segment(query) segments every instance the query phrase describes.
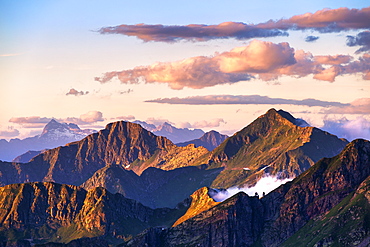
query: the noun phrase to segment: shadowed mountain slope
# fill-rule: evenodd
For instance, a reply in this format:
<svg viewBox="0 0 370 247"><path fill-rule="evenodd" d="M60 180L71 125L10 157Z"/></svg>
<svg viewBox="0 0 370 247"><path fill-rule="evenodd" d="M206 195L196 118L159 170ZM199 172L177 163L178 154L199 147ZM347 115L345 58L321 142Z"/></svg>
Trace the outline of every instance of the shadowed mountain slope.
<svg viewBox="0 0 370 247"><path fill-rule="evenodd" d="M103 187L114 193L118 192L128 198L134 199L149 207L154 208L168 207L173 208L180 202L189 197L193 192L202 187L211 185L213 181L223 168L209 169L207 170L200 167L185 167L167 171L156 168L148 168L139 176L132 171L126 170L119 166L111 166L102 168L98 171L81 186L88 190L97 187Z"/></svg>

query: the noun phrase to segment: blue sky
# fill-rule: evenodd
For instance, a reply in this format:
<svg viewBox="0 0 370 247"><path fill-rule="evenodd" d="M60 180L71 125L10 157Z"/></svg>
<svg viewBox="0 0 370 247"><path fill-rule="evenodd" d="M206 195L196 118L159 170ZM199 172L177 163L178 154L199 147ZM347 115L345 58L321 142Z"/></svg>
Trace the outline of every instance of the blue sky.
<svg viewBox="0 0 370 247"><path fill-rule="evenodd" d="M367 1L245 1L0 1L0 10L0 99L0 138L21 138L39 133L45 122L52 118L62 121L73 121L85 128L102 128L106 123L122 119L158 122L168 121L179 127L200 127L206 130L215 129L229 134L243 127L272 107L284 109L318 127L326 126L341 135L356 132L356 137L369 138L369 81L364 79L365 67L360 72L355 62L364 59L368 51L355 53L361 46L346 46L348 34L354 37L361 32L365 32L370 28L353 28L339 32L321 33L312 29L288 30L289 36L283 36L245 39L239 40L232 37L205 41L183 40L172 42L143 41L137 37L120 34L100 34L100 28L124 25L135 29L140 22L146 25L183 26L191 24L216 25L225 22L241 22L249 25L290 18L296 15L320 11L326 8L334 10L343 7L360 10L369 6ZM298 50L312 54L313 60L318 61L317 56L337 56L351 56L351 62L324 64L321 69L333 68L322 73L283 72L283 68L290 66L294 62L270 66L262 72L249 67L245 71L250 79L233 83L224 82L204 87L205 76L213 73L204 73L189 86L174 90L170 87L175 83L163 80L163 72L148 70L158 63L164 63L166 68L180 66L185 59L193 64L197 57L204 56L201 61L212 67L231 53L235 47L250 47L252 41L256 50L269 44L278 49L283 49L282 42L288 42L285 51L291 51L297 61ZM145 102L159 99L187 99L198 96L213 97L218 95L239 96L259 96L257 104L178 104ZM114 77L105 83L100 83L94 79L112 71L119 72L121 76L128 73L137 73L139 65L145 68L146 83L131 84ZM339 109L332 105L322 106L303 105L298 102L310 98L325 102L336 102L344 105ZM271 99L291 100L289 104L274 103ZM315 42L305 42L307 36L319 37ZM264 79L268 72L279 76L273 79ZM347 65L346 72L336 70ZM156 77L159 81L149 82L149 78ZM338 74L333 81L331 76L334 72ZM255 54L249 54L246 59L251 59ZM269 105L262 101L268 97ZM354 112L355 107L363 110ZM182 86L182 82L175 82Z"/></svg>

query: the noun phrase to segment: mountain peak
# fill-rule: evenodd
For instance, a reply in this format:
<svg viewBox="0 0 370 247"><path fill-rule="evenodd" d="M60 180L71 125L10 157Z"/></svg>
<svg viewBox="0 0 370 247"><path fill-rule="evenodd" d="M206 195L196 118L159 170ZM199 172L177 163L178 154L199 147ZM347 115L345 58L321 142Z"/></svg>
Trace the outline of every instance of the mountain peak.
<svg viewBox="0 0 370 247"><path fill-rule="evenodd" d="M53 119L48 123L46 124L43 130L42 135L43 135L49 132L50 131L57 130L64 131L69 130L69 128L66 124L60 123L54 119Z"/></svg>

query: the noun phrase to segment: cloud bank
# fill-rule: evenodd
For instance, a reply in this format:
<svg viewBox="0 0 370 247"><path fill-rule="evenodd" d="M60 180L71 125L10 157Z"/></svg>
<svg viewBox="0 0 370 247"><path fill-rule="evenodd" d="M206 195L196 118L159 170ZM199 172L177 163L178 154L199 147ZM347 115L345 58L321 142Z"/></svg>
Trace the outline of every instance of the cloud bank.
<svg viewBox="0 0 370 247"><path fill-rule="evenodd" d="M344 107L349 105L338 102L321 101L314 99L295 100L291 99L275 98L271 98L266 96L254 95L208 95L206 96L194 96L183 98L176 98L178 97L170 98L160 98L152 100L148 100L144 102L160 103L173 104L201 105L231 104L240 104L251 105L249 104L258 105L263 105L267 104L272 105L280 105L284 104L291 105L317 106L326 107L333 106Z"/></svg>
<svg viewBox="0 0 370 247"><path fill-rule="evenodd" d="M149 25L145 24L129 25L122 25L110 27L103 27L98 31L102 34L118 34L136 37L144 41L169 42L174 42L182 40L195 41L205 41L213 39L223 39L227 38L244 39L283 36L288 36L287 30L314 30L323 33L339 32L347 30L353 30L370 28L370 7L359 9L351 9L343 7L336 9L326 9L320 10L314 13L307 13L300 15L296 15L287 19L281 19L276 21L272 20L263 23L255 24L248 24L240 22L226 22L216 25L206 25L192 24L184 26L178 25Z"/></svg>
<svg viewBox="0 0 370 247"><path fill-rule="evenodd" d="M218 53L213 56L201 56L188 58L180 61L163 63L158 63L148 66L140 66L128 70L107 72L94 80L105 83L117 77L124 84L155 83L164 83L173 89L180 90L185 87L197 89L225 84L231 84L256 78L266 81L274 80L282 76L291 76L296 78L303 77L312 74L314 79L332 82L334 82L336 77L341 75L362 73L364 79L370 80L370 54L365 54L355 61L353 61L353 57L347 55L321 56L313 56L311 53L300 50L295 51L287 42L275 44L276 43L253 40L246 46L235 48L228 52Z"/></svg>
<svg viewBox="0 0 370 247"><path fill-rule="evenodd" d="M320 128L330 133L337 135L338 137L347 139L349 141L360 138L370 140L370 121L366 119L363 117L359 117L354 120L349 120L346 118L342 118L338 120L324 120L324 124L325 125Z"/></svg>
<svg viewBox="0 0 370 247"><path fill-rule="evenodd" d="M79 116L81 117L70 117L62 119L51 118L45 117L36 116L24 117L13 117L8 121L12 123L18 124L25 128L41 128L43 127L53 119L55 119L60 122L64 122L73 123L80 125L89 125L97 122L104 121L103 115L102 112L98 111L90 111L86 113Z"/></svg>

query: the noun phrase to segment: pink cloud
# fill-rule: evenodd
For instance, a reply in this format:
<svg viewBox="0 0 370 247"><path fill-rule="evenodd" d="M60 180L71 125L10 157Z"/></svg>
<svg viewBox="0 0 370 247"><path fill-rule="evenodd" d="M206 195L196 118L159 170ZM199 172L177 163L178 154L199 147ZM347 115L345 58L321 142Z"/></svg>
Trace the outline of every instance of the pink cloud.
<svg viewBox="0 0 370 247"><path fill-rule="evenodd" d="M84 92L85 91L79 91L73 88L71 88L67 94L66 92L67 97L69 95L80 96L85 95L89 93L88 91Z"/></svg>
<svg viewBox="0 0 370 247"><path fill-rule="evenodd" d="M11 127L7 127L9 128L6 130L0 130L0 137L7 138L15 137L19 135L21 133L18 130Z"/></svg>
<svg viewBox="0 0 370 247"><path fill-rule="evenodd" d="M216 118L208 121L204 120L202 121L198 121L191 124L192 123L186 122L181 123L178 125L182 128L210 128L219 127L223 122L224 124L226 123L224 119L220 118Z"/></svg>
<svg viewBox="0 0 370 247"><path fill-rule="evenodd" d="M315 61L320 64L336 65L349 63L353 58L352 56L346 55L338 55L330 56L332 55L329 55L325 56L315 56Z"/></svg>
<svg viewBox="0 0 370 247"><path fill-rule="evenodd" d="M80 116L79 118L75 117L69 117L65 119L61 119L60 121L74 123L80 125L89 125L98 122L104 121L103 115L102 112L98 111L90 111L86 113L81 115Z"/></svg>
<svg viewBox="0 0 370 247"><path fill-rule="evenodd" d="M348 105L344 106L338 106L332 107L327 110L323 111L323 113L330 114L370 114L370 98L361 98L355 100Z"/></svg>

